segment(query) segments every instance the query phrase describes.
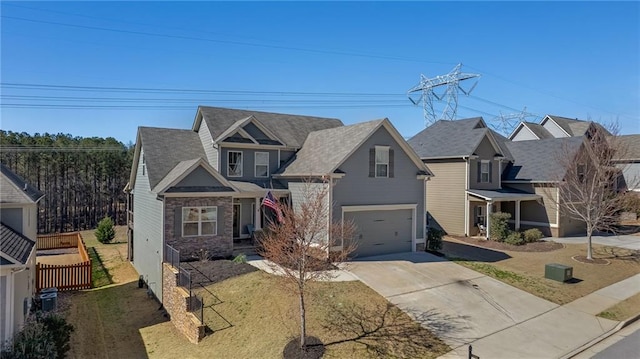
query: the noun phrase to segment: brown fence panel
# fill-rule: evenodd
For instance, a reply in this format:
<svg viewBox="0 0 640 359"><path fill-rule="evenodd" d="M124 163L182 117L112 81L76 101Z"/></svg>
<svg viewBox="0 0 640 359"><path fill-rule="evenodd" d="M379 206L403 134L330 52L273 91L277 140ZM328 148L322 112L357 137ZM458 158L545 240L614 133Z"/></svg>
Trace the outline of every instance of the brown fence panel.
<svg viewBox="0 0 640 359"><path fill-rule="evenodd" d="M80 233L75 232L73 233L65 233L49 235L41 235L37 236L37 242L36 246L37 250L51 249L70 248L77 247L82 240Z"/></svg>
<svg viewBox="0 0 640 359"><path fill-rule="evenodd" d="M44 288L56 287L60 291L87 289L91 289L91 261L84 261L86 262L68 265L49 265L40 263L36 264L37 292Z"/></svg>

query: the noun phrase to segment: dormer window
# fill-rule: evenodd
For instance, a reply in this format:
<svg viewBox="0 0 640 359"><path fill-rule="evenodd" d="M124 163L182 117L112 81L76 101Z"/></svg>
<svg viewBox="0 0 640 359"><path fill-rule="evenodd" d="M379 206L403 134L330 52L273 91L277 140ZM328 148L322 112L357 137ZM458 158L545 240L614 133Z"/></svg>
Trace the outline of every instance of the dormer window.
<svg viewBox="0 0 640 359"><path fill-rule="evenodd" d="M375 146L375 177L389 177L389 146Z"/></svg>
<svg viewBox="0 0 640 359"><path fill-rule="evenodd" d="M228 151L228 160L227 177L243 177L243 170L242 151Z"/></svg>

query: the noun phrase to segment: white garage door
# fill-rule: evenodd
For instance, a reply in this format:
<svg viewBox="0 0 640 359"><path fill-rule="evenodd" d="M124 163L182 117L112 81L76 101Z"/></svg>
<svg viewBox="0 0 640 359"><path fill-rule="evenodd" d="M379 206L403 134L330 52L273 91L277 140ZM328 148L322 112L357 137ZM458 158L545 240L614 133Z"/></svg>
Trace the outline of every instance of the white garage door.
<svg viewBox="0 0 640 359"><path fill-rule="evenodd" d="M355 239L357 246L353 257L361 257L392 253L407 252L412 250L412 216L413 210L409 209L403 209L399 210L382 210L368 211L344 212L344 221L353 221L357 227Z"/></svg>

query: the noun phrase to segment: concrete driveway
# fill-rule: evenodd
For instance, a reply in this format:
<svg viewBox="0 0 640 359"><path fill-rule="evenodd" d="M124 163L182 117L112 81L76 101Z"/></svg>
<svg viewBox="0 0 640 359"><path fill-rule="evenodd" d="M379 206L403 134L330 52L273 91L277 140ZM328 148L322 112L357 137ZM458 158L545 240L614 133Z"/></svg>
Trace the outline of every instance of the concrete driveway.
<svg viewBox="0 0 640 359"><path fill-rule="evenodd" d="M467 357L467 344L473 344L474 354L484 358L548 358L561 357L612 328L617 322L598 319L592 315L574 309L562 307L469 269L424 252L415 252L363 258L349 264L349 271L370 287L375 290L433 332L454 349L447 357Z"/></svg>
<svg viewBox="0 0 640 359"><path fill-rule="evenodd" d="M592 235L592 242L597 244L628 249L635 250L640 250L640 235ZM561 237L563 238L551 237L543 238L543 240L561 243L578 244L587 244L587 236L573 236L571 237Z"/></svg>

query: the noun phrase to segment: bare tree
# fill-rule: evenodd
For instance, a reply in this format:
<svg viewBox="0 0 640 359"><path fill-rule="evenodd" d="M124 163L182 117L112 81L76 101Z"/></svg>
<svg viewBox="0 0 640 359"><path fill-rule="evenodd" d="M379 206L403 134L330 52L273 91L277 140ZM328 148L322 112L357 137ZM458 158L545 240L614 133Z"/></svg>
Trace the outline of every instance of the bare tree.
<svg viewBox="0 0 640 359"><path fill-rule="evenodd" d="M277 210L281 211L282 221L275 220L271 221L264 232L258 239L258 253L269 261L273 270L281 274L285 279L285 285L299 296L300 324L300 347L302 351L306 346L306 310L305 297L309 282L314 281L327 280L335 275L335 268L334 263L344 262L355 247L352 238L355 232L355 226L350 222L333 221L330 217L329 187L327 183L313 183L307 180L303 186L301 201L296 201L295 208L277 203Z"/></svg>
<svg viewBox="0 0 640 359"><path fill-rule="evenodd" d="M626 148L615 135L608 136L598 130L585 135L584 140L577 150L566 149L557 160L565 171L563 176L558 182L558 188L556 204L562 214L584 223L586 227L587 243L587 259L592 261L592 234L597 231L611 231L615 232L620 212L624 205L624 194L626 185L623 180L621 167L616 159L623 158ZM615 129L610 132L615 133Z"/></svg>

